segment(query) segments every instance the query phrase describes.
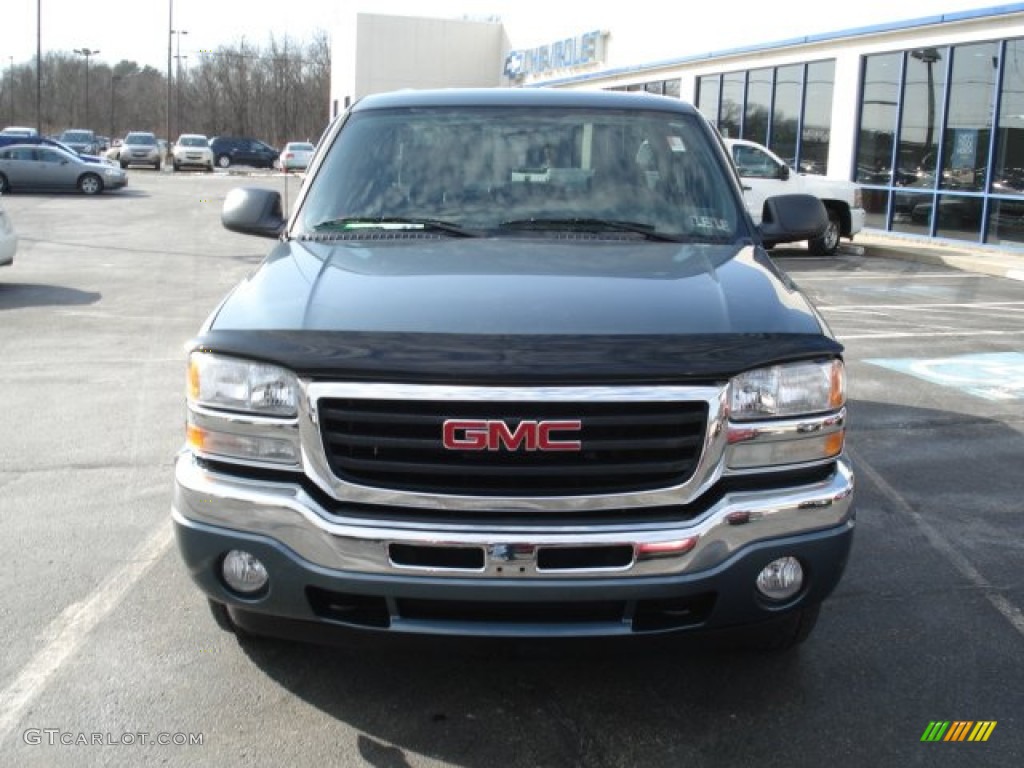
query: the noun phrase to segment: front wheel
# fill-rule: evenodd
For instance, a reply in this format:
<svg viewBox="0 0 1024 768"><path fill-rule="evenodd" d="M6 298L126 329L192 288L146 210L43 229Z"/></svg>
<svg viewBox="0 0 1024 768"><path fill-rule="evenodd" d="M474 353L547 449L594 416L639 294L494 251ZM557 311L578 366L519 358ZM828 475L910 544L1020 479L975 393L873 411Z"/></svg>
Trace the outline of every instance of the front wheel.
<svg viewBox="0 0 1024 768"><path fill-rule="evenodd" d="M103 183L101 179L94 174L85 174L78 180L78 188L83 194L90 195L95 195L100 193L103 189Z"/></svg>
<svg viewBox="0 0 1024 768"><path fill-rule="evenodd" d="M785 616L764 626L750 629L745 632L739 642L741 649L749 651L772 652L785 652L795 648L809 638L817 623L820 612L820 603L814 603L792 611Z"/></svg>
<svg viewBox="0 0 1024 768"><path fill-rule="evenodd" d="M231 164L231 158L227 155L222 155L217 158L217 165L221 168L228 168Z"/></svg>
<svg viewBox="0 0 1024 768"><path fill-rule="evenodd" d="M809 241L809 252L815 255L825 256L834 254L838 248L840 241L840 224L838 212L828 208L828 224L824 233L821 237L813 239Z"/></svg>
<svg viewBox="0 0 1024 768"><path fill-rule="evenodd" d="M0 173L0 195L6 194L10 192L10 184L7 178L4 174Z"/></svg>

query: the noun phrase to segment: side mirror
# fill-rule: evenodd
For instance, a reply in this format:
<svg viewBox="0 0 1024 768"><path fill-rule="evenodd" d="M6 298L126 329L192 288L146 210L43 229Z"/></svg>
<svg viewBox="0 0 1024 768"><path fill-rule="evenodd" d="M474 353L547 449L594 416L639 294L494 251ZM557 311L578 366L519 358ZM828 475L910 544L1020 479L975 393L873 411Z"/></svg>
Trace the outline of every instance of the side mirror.
<svg viewBox="0 0 1024 768"><path fill-rule="evenodd" d="M239 188L229 192L223 205L221 218L223 226L230 231L272 238L278 238L285 227L281 195L276 191L260 188Z"/></svg>
<svg viewBox="0 0 1024 768"><path fill-rule="evenodd" d="M779 168L777 176L780 180L785 181L789 179L791 175L791 170L788 165L783 164Z"/></svg>
<svg viewBox="0 0 1024 768"><path fill-rule="evenodd" d="M828 224L828 215L824 205L817 197L807 194L787 194L767 198L764 203L760 228L763 241L774 244L807 240L819 237L826 231Z"/></svg>

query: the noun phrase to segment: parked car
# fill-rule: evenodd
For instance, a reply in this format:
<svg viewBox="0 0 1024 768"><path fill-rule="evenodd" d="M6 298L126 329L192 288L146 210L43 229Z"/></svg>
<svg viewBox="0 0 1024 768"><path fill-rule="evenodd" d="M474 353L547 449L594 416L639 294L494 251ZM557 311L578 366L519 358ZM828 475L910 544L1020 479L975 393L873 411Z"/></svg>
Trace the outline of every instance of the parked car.
<svg viewBox="0 0 1024 768"><path fill-rule="evenodd" d="M59 141L66 145L79 154L98 155L100 148L99 142L94 132L90 130L80 129L70 129L63 132L59 137Z"/></svg>
<svg viewBox="0 0 1024 768"><path fill-rule="evenodd" d="M16 144L0 148L0 195L13 190L78 190L84 194L93 195L105 190L123 187L128 182L124 170L108 163L90 163L77 154L54 146L39 144Z"/></svg>
<svg viewBox="0 0 1024 768"><path fill-rule="evenodd" d="M563 637L630 636L743 629L759 647L782 649L805 640L844 570L854 533L853 473L843 449L846 422L843 350L808 297L780 271L761 246L820 236L828 224L822 201L803 193L769 198L759 227L746 211L738 177L716 132L691 104L646 94L511 88L395 92L364 97L332 125L292 212L277 189L234 188L223 203L222 222L230 230L274 239L269 256L210 313L188 351L185 444L176 462L172 515L186 571L208 597L215 621L242 634L283 631L308 640L332 627L415 633Z"/></svg>
<svg viewBox="0 0 1024 768"><path fill-rule="evenodd" d="M213 152L209 145L209 140L205 135L197 134L181 134L172 149L172 159L174 170L179 170L185 167L199 167L210 171L214 170L214 163Z"/></svg>
<svg viewBox="0 0 1024 768"><path fill-rule="evenodd" d="M287 142L281 152L278 163L280 168L285 171L296 170L304 170L308 167L316 147L311 142Z"/></svg>
<svg viewBox="0 0 1024 768"><path fill-rule="evenodd" d="M130 132L126 136L119 150L118 159L121 168L125 169L131 165L148 165L157 170L161 168L163 157L160 146L155 134L148 132Z"/></svg>
<svg viewBox="0 0 1024 768"><path fill-rule="evenodd" d="M760 221L765 200L771 196L793 193L813 194L822 201L828 213L829 225L824 235L808 241L808 250L815 255L830 255L836 251L843 237L851 239L862 230L866 218L860 185L846 179L830 178L812 174L798 173L767 147L749 140L724 139L743 182L745 198L750 212L756 223Z"/></svg>
<svg viewBox="0 0 1024 768"><path fill-rule="evenodd" d="M13 264L17 245L17 237L11 220L2 207L0 207L0 266L8 266Z"/></svg>
<svg viewBox="0 0 1024 768"><path fill-rule="evenodd" d="M8 126L1 130L0 131L0 135L5 136L16 136L20 137L29 136L37 136L38 134L37 130L31 127L17 126Z"/></svg>
<svg viewBox="0 0 1024 768"><path fill-rule="evenodd" d="M218 136L210 140L210 145L216 165L221 168L227 168L233 165L246 165L261 168L272 168L279 157L279 151L262 141L246 137L236 137Z"/></svg>

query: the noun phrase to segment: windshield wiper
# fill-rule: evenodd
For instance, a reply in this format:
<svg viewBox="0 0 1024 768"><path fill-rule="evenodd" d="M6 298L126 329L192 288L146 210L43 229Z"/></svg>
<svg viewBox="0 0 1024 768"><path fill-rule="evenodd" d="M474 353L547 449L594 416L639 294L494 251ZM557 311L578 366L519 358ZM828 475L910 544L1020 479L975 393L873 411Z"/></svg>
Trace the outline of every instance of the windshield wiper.
<svg viewBox="0 0 1024 768"><path fill-rule="evenodd" d="M453 235L463 237L482 237L481 233L447 221L425 218L387 217L348 217L322 221L313 226L313 230L317 232L332 231L355 231L367 229L441 231Z"/></svg>
<svg viewBox="0 0 1024 768"><path fill-rule="evenodd" d="M653 225L630 221L595 218L573 217L575 218L534 218L503 221L500 225L502 228L515 229L594 231L608 231L629 232L639 234L651 240L671 242L688 242L693 239L686 236L661 232L657 231Z"/></svg>

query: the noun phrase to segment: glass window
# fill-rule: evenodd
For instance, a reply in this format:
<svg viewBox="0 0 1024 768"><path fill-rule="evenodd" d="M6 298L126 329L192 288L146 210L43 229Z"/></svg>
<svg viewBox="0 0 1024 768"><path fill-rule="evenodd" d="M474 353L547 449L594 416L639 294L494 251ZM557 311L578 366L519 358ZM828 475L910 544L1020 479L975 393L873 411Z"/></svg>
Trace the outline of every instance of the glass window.
<svg viewBox="0 0 1024 768"><path fill-rule="evenodd" d="M733 158L741 177L767 178L777 178L779 171L779 165L772 157L759 148L735 143L732 147Z"/></svg>
<svg viewBox="0 0 1024 768"><path fill-rule="evenodd" d="M722 92L718 127L723 136L731 138L739 138L741 134L741 121L743 110L746 73L740 72L723 76Z"/></svg>
<svg viewBox="0 0 1024 768"><path fill-rule="evenodd" d="M870 228L885 230L888 226L887 216L890 193L886 191L874 189L863 189L862 194L866 217L865 225Z"/></svg>
<svg viewBox="0 0 1024 768"><path fill-rule="evenodd" d="M675 79L671 79L664 82L664 95L676 98L681 98L681 80L677 78Z"/></svg>
<svg viewBox="0 0 1024 768"><path fill-rule="evenodd" d="M980 226L983 207L983 198L951 195L939 195L937 198L936 233L939 237L977 242L979 238Z"/></svg>
<svg viewBox="0 0 1024 768"><path fill-rule="evenodd" d="M992 107L998 61L998 43L983 43L976 45L960 46L953 49L953 62L948 113L944 136L941 187L982 192L986 187L986 172L992 128L993 112Z"/></svg>
<svg viewBox="0 0 1024 768"><path fill-rule="evenodd" d="M767 145L769 140L768 133L770 117L772 112L773 69L760 69L749 71L748 78L747 96L743 126L743 138Z"/></svg>
<svg viewBox="0 0 1024 768"><path fill-rule="evenodd" d="M1007 41L1003 70L1000 110L997 132L997 142L991 192L1006 195L1024 195L1024 39Z"/></svg>
<svg viewBox="0 0 1024 768"><path fill-rule="evenodd" d="M863 184L891 184L892 158L900 81L901 53L867 56L864 65L863 85L855 180Z"/></svg>
<svg viewBox="0 0 1024 768"><path fill-rule="evenodd" d="M720 93L721 87L721 75L700 77L697 81L697 106L707 119L713 124L717 125L719 118Z"/></svg>
<svg viewBox="0 0 1024 768"><path fill-rule="evenodd" d="M993 199L990 204L988 226L988 241L993 244L1024 245L1024 199L1012 200Z"/></svg>
<svg viewBox="0 0 1024 768"><path fill-rule="evenodd" d="M909 51L906 60L899 148L896 172L896 183L922 187L934 187L938 163L938 141L941 129L942 107L944 101L946 64L949 54L948 49L929 47Z"/></svg>
<svg viewBox="0 0 1024 768"><path fill-rule="evenodd" d="M831 131L831 125L835 71L835 61L812 62L807 68L807 78L799 163L801 171L825 175L827 171L827 165Z"/></svg>
<svg viewBox="0 0 1024 768"><path fill-rule="evenodd" d="M801 101L803 86L803 64L777 68L771 131L770 148L790 165L796 168L797 160L797 134L799 125Z"/></svg>
<svg viewBox="0 0 1024 768"><path fill-rule="evenodd" d="M513 233L529 226L565 226L585 219L628 223L639 230L718 241L731 240L742 232L741 203L726 175L729 169L715 159L718 148L708 137L703 120L691 115L657 111L623 110L476 108L466 106L354 112L341 130L309 190L299 226L308 231L358 231L392 218L398 228L412 220L438 220L476 230Z"/></svg>

